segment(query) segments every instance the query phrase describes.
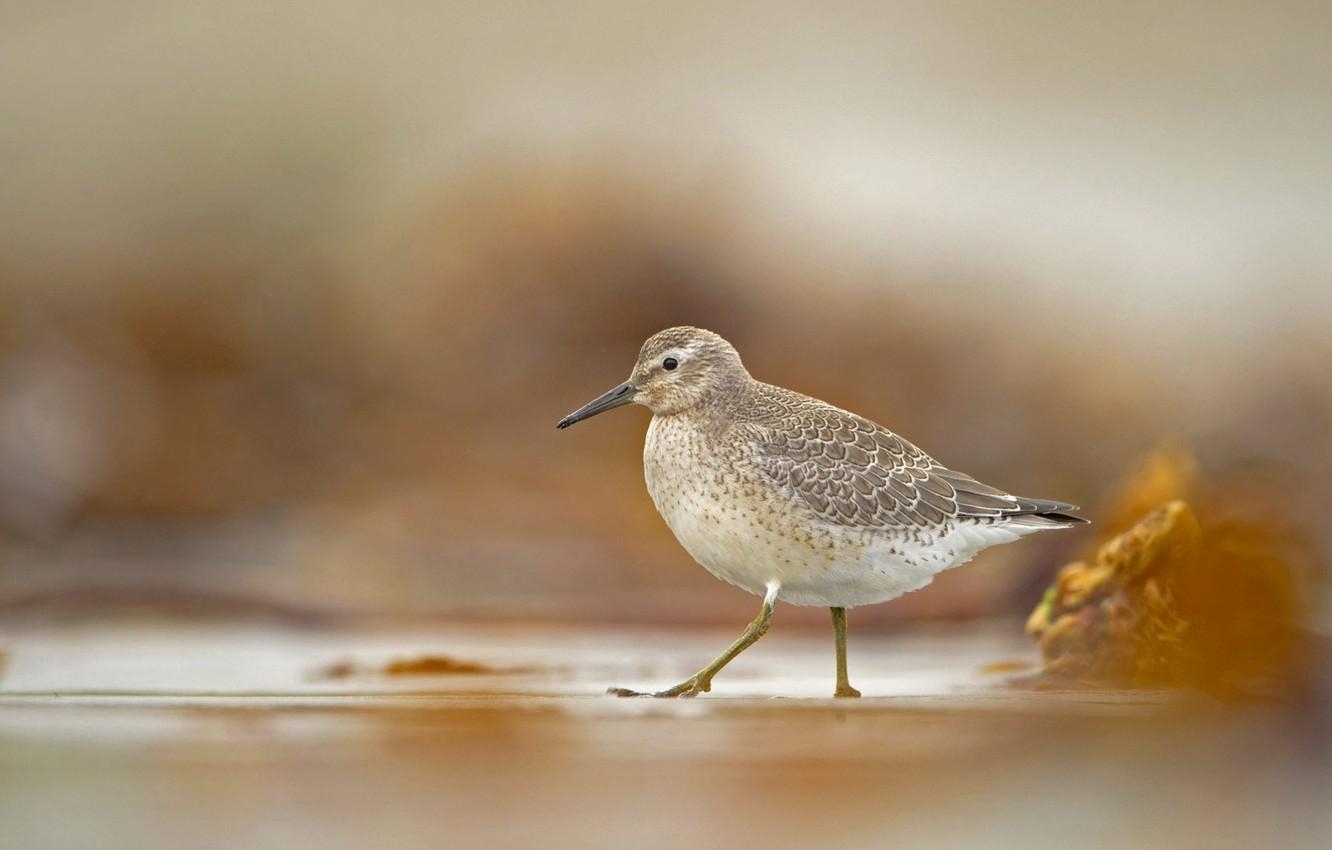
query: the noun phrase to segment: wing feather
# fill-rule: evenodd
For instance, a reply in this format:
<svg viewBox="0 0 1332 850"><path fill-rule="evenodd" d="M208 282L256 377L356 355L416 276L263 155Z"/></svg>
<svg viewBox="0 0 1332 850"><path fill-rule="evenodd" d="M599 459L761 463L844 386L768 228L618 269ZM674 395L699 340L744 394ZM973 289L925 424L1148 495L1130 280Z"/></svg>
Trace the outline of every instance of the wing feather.
<svg viewBox="0 0 1332 850"><path fill-rule="evenodd" d="M784 389L770 398L778 409L765 411L769 415L747 423L757 438L759 466L774 482L787 487L813 512L828 522L844 526L878 528L937 525L958 518L998 520L1011 517L1052 514L1050 522L1068 523L1084 521L1063 514L1077 509L1067 503L1017 497L944 466L907 440L867 419Z"/></svg>

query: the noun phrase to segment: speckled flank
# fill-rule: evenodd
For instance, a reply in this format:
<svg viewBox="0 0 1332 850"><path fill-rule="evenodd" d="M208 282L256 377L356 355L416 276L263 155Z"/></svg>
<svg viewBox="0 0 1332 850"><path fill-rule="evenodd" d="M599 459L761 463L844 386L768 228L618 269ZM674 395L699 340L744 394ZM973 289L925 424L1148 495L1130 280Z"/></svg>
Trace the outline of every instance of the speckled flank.
<svg viewBox="0 0 1332 850"><path fill-rule="evenodd" d="M1015 497L942 466L912 444L875 423L812 398L752 379L732 346L716 334L696 328L670 328L647 340L630 380L636 391L635 401L654 409L644 449L645 482L657 508L688 553L717 577L761 596L773 581L780 585L779 599L793 604L847 607L885 601L928 584L938 572L965 562L982 549L1042 530L1067 527L1082 520L1065 513L1076 509L1064 503Z"/></svg>

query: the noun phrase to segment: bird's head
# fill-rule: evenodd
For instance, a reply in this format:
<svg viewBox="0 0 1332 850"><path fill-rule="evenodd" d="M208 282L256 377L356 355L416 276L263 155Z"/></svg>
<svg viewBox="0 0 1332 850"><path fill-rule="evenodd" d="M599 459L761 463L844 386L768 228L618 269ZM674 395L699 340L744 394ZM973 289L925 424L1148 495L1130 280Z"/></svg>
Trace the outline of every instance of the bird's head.
<svg viewBox="0 0 1332 850"><path fill-rule="evenodd" d="M749 376L735 348L715 332L681 325L658 332L645 342L628 381L613 388L560 421L556 427L564 428L609 409L631 403L643 404L657 415L668 415L684 412L700 405L719 401L744 388Z"/></svg>

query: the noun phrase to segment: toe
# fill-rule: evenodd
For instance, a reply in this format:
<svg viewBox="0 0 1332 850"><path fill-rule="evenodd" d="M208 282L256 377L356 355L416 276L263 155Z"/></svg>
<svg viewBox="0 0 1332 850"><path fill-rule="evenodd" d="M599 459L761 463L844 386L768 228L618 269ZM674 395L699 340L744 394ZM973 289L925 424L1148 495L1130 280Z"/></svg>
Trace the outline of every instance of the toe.
<svg viewBox="0 0 1332 850"><path fill-rule="evenodd" d="M658 692L653 696L661 698L674 698L678 697L691 698L710 690L710 683L700 682L694 678L666 690Z"/></svg>

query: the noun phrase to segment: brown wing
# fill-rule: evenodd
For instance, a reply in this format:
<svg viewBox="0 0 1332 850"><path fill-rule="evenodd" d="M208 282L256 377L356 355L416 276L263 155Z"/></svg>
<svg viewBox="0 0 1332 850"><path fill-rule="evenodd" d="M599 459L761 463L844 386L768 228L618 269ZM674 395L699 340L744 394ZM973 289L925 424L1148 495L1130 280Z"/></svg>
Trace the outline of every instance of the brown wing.
<svg viewBox="0 0 1332 850"><path fill-rule="evenodd" d="M951 518L992 518L1076 510L1073 506L1057 502L1018 498L947 468L908 441L866 419L819 403L788 406L782 427L760 427L759 461L763 471L778 483L787 485L813 512L833 523L855 527L932 526ZM1082 521L1072 517L1059 517L1065 521Z"/></svg>

